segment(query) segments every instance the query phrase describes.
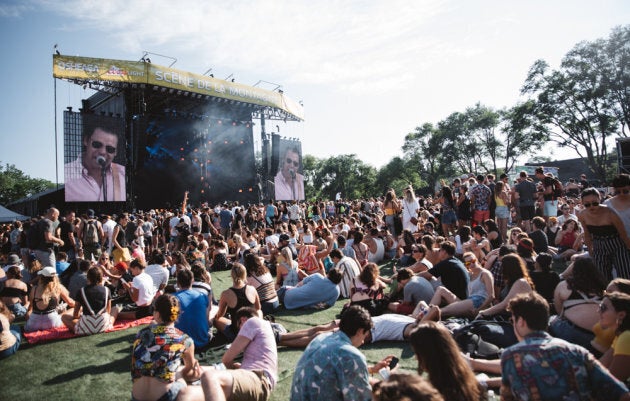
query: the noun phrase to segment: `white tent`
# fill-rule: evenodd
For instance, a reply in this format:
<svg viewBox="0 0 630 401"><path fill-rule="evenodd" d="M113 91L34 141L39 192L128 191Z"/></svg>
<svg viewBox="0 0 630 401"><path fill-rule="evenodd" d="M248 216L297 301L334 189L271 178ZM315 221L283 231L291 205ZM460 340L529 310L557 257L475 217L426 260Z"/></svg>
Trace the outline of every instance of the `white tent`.
<svg viewBox="0 0 630 401"><path fill-rule="evenodd" d="M0 205L0 223L13 222L11 221L19 220L21 221L29 219L29 217L21 215L21 214L14 212Z"/></svg>

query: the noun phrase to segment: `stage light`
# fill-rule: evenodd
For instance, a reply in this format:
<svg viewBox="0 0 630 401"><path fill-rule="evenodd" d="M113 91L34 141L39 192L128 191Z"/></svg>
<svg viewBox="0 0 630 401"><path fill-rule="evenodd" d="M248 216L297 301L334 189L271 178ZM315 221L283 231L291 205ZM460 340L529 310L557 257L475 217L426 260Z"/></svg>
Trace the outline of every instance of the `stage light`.
<svg viewBox="0 0 630 401"><path fill-rule="evenodd" d="M184 148L182 147L181 146L180 151L184 151Z"/></svg>
<svg viewBox="0 0 630 401"><path fill-rule="evenodd" d="M162 87L161 90L161 92L166 92L167 88L166 87Z"/></svg>
<svg viewBox="0 0 630 401"><path fill-rule="evenodd" d="M241 189L239 189L239 193L242 193L244 191Z"/></svg>

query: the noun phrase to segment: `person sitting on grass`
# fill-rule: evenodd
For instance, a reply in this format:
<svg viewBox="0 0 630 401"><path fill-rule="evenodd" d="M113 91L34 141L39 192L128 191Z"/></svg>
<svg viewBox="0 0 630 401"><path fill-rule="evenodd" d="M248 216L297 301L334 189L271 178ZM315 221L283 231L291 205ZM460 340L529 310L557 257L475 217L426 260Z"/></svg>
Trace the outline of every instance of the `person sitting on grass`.
<svg viewBox="0 0 630 401"><path fill-rule="evenodd" d="M260 317L260 310L252 307L242 307L232 317L237 329L238 335L222 358L222 363L228 370L206 369L201 378L201 384L205 400L231 400L250 401L268 400L272 391L278 380L278 362L277 349L270 323ZM234 360L242 353L242 361L238 363Z"/></svg>
<svg viewBox="0 0 630 401"><path fill-rule="evenodd" d="M15 317L0 299L0 360L4 359L16 353L20 346L21 338L19 327L15 326L11 326L11 323Z"/></svg>
<svg viewBox="0 0 630 401"><path fill-rule="evenodd" d="M196 390L186 386L188 382L192 382L200 379L203 371L194 355L195 349L193 339L173 326L180 313L179 302L175 296L167 294L159 296L156 300L153 314L154 322L139 331L133 344L131 364L132 388L132 400L168 400L183 399L187 396L192 396L189 392Z"/></svg>
<svg viewBox="0 0 630 401"><path fill-rule="evenodd" d="M182 314L174 326L194 339L195 347L200 348L206 347L211 340L209 320L210 310L212 305L207 295L199 291L192 289L192 285L194 277L193 272L189 270L181 270L177 277L177 284L180 290L174 294L178 298Z"/></svg>
<svg viewBox="0 0 630 401"><path fill-rule="evenodd" d="M27 321L24 330L30 332L41 330L45 330L58 327L63 327L63 323L57 309L62 300L66 302L69 307L74 307L74 300L70 297L67 289L59 282L55 267L47 266L38 272L38 280L36 286L32 288L29 297L29 309L27 313Z"/></svg>
<svg viewBox="0 0 630 401"><path fill-rule="evenodd" d="M247 272L245 267L239 263L234 263L231 270L232 286L221 293L218 310L214 320L214 324L219 332L221 332L231 343L236 337L237 331L232 320L239 309L246 306L252 306L259 311L262 318L261 304L259 296L256 290L253 286L247 284Z"/></svg>
<svg viewBox="0 0 630 401"><path fill-rule="evenodd" d="M87 273L87 285L80 290L75 303L74 312L72 315L66 314L62 315L62 320L68 329L78 334L94 334L104 332L112 327L115 319L111 314L111 297L109 289L102 285L103 277L102 272L99 267L94 266L89 269Z"/></svg>
<svg viewBox="0 0 630 401"><path fill-rule="evenodd" d="M281 287L278 291L278 295L286 309L311 308L321 309L333 306L338 299L340 294L339 284L342 278L341 272L337 269L331 269L325 277L318 273L308 276L295 287Z"/></svg>
<svg viewBox="0 0 630 401"><path fill-rule="evenodd" d="M440 305L447 303L441 310L442 316L472 317L476 315L479 310L483 309L491 303L494 298L494 287L492 274L480 265L475 255L471 252L466 252L463 256L465 266L469 269L470 279L468 286L469 297L466 299L460 299L444 286L439 286L429 304Z"/></svg>
<svg viewBox="0 0 630 401"><path fill-rule="evenodd" d="M134 320L146 317L152 315L152 302L156 292L153 283L153 279L148 274L144 273L145 265L139 260L130 261L129 270L133 277L132 283L123 280L123 288L125 288L134 304L126 307L121 311L117 308L112 312L115 318L127 320Z"/></svg>

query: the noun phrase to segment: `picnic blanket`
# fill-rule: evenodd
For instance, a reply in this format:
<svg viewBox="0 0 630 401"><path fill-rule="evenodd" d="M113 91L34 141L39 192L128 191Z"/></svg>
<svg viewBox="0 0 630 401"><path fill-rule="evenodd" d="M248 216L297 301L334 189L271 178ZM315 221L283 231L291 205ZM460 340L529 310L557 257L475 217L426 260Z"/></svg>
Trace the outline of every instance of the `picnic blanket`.
<svg viewBox="0 0 630 401"><path fill-rule="evenodd" d="M43 342L52 341L71 338L80 336L69 330L66 326L31 332L24 332L23 335L31 345ZM110 332L122 330L142 325L149 324L153 319L152 315L147 317L135 320L117 320L112 328L105 332Z"/></svg>

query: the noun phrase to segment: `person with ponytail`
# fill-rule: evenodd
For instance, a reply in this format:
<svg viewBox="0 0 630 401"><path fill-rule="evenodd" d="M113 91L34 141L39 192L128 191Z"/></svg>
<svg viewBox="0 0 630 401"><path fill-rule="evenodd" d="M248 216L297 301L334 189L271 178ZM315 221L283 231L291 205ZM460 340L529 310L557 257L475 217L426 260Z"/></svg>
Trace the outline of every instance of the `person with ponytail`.
<svg viewBox="0 0 630 401"><path fill-rule="evenodd" d="M131 371L133 383L132 390L132 400L175 400L189 391L200 391L199 386L187 387L187 382L193 382L199 380L203 371L194 355L195 348L193 340L174 326L180 314L180 307L178 299L174 295L167 294L159 296L155 301L153 315L154 321L148 326L139 331L133 344Z"/></svg>

